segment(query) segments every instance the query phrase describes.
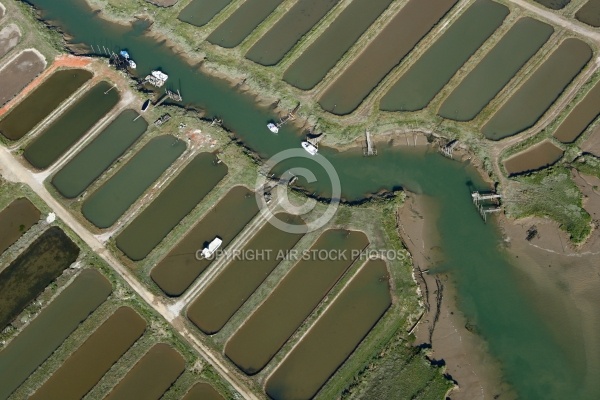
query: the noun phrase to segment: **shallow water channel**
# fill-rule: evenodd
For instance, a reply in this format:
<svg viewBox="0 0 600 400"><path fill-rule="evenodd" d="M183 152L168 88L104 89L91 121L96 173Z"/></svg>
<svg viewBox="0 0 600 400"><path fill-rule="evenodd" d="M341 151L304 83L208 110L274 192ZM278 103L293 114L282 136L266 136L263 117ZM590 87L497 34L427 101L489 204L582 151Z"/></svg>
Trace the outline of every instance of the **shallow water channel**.
<svg viewBox="0 0 600 400"><path fill-rule="evenodd" d="M363 157L360 149L341 153L322 147L319 153L332 163L340 176L343 196L349 200L358 200L381 189L404 188L438 199L439 218L431 222L428 214L424 217L434 225L440 238L440 251L445 259L433 269L451 273L457 288L459 306L479 334L488 342L489 351L501 361L505 378L523 398L532 399L597 398L598 392L588 384L583 384L582 375L600 372L586 370L586 359L566 352L572 345L571 328L549 323L530 301L536 292L517 285L521 278L502 248L502 238L494 224L484 224L471 202L470 189L484 187L474 168L445 158L436 153L378 145L378 157ZM265 158L289 148L300 148L301 134L291 125L283 126L278 136L266 135L266 122L276 117L269 110L257 106L254 97L236 91L228 82L213 78L192 67L168 47L145 35L138 24L132 28L111 24L94 16L82 1L29 0L44 10L43 18L56 22L72 36L71 42L110 45L112 49L126 47L138 63L139 74L143 74L158 66L176 78L173 82L180 82L182 94L186 101L205 110L208 117L217 116L223 119L225 127L231 130L249 147ZM324 172L314 169L318 181L310 188L326 194L329 185ZM565 335L554 335L555 330L564 330ZM304 163L304 159L296 163L290 160L294 166Z"/></svg>

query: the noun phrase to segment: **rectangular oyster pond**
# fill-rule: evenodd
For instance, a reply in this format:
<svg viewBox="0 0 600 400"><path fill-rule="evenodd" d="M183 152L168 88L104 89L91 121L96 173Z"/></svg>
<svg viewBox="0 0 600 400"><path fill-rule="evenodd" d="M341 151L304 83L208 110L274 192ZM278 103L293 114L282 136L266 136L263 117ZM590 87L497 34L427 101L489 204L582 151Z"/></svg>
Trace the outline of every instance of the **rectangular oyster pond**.
<svg viewBox="0 0 600 400"><path fill-rule="evenodd" d="M277 352L311 313L352 264L358 256L357 252L362 251L369 243L365 234L357 231L335 230L328 230L321 235L311 248L312 253L324 252L346 254L346 257L338 257L330 259L310 257L300 259L275 288L268 297L248 318L228 341L225 347L225 353L245 374L252 375L262 370Z"/></svg>

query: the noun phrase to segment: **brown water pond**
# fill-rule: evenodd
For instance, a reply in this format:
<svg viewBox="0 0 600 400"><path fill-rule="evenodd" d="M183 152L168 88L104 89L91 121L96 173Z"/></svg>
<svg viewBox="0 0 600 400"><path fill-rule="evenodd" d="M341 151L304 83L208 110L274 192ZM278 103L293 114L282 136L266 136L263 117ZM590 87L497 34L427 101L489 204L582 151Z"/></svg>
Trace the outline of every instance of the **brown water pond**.
<svg viewBox="0 0 600 400"><path fill-rule="evenodd" d="M142 213L117 236L116 243L117 247L131 259L136 261L145 258L184 217L189 214L208 193L227 175L228 167L217 159L216 155L209 153L201 153L194 158Z"/></svg>
<svg viewBox="0 0 600 400"><path fill-rule="evenodd" d="M497 140L514 135L534 125L585 66L592 56L592 52L589 46L581 40L569 38L561 43L546 60L501 107L483 127L482 132L488 139Z"/></svg>
<svg viewBox="0 0 600 400"><path fill-rule="evenodd" d="M507 7L490 0L476 0L448 28L402 76L388 91L382 98L380 104L380 109L387 111L415 111L425 108L429 103L443 88L460 68L500 26L510 11Z"/></svg>
<svg viewBox="0 0 600 400"><path fill-rule="evenodd" d="M227 48L232 48L237 46L283 2L283 0L247 0L240 5L235 12L212 32L207 38L210 43Z"/></svg>
<svg viewBox="0 0 600 400"><path fill-rule="evenodd" d="M29 144L24 151L24 156L31 165L39 169L46 169L57 160L72 146L79 140L106 114L119 102L120 96L117 90L112 89L114 85L104 81L97 84L74 103L55 121Z"/></svg>
<svg viewBox="0 0 600 400"><path fill-rule="evenodd" d="M232 316L237 311L283 259L283 255L294 246L304 235L285 232L280 230L268 222L261 230L257 232L242 250L241 254L230 262L211 284L204 289L188 309L187 316L197 327L207 334L213 334L219 331ZM279 214L275 217L289 224L296 225L304 225L303 221L298 217L287 214Z"/></svg>
<svg viewBox="0 0 600 400"><path fill-rule="evenodd" d="M280 20L254 44L246 54L246 58L263 65L268 66L274 65L278 63L282 60L286 53L290 51L297 42L337 4L340 0L300 0L289 9Z"/></svg>
<svg viewBox="0 0 600 400"><path fill-rule="evenodd" d="M0 272L0 330L4 329L27 305L41 294L43 290L77 259L80 250L59 227L51 227L39 237L20 255L10 265Z"/></svg>
<svg viewBox="0 0 600 400"><path fill-rule="evenodd" d="M576 16L577 19L589 25L596 27L600 27L600 0L589 0L586 4L577 11Z"/></svg>
<svg viewBox="0 0 600 400"><path fill-rule="evenodd" d="M97 329L89 337L59 368L29 399L60 399L64 400L71 399L75 400L83 398L98 382L104 375L135 342L144 332L146 328L146 321L139 314L129 307L120 307Z"/></svg>
<svg viewBox="0 0 600 400"><path fill-rule="evenodd" d="M389 307L392 301L390 294L389 277L385 262L381 260L374 260L366 263L289 354L267 380L266 391L270 398L277 400L290 399L311 399L349 356L374 326Z"/></svg>
<svg viewBox="0 0 600 400"><path fill-rule="evenodd" d="M509 175L514 175L543 168L553 164L559 160L563 155L564 151L555 145L548 139L547 139L523 151L512 156L504 161L504 165Z"/></svg>
<svg viewBox="0 0 600 400"><path fill-rule="evenodd" d="M369 27L394 0L353 0L308 48L306 48L284 73L283 80L303 90L309 90L318 84Z"/></svg>
<svg viewBox="0 0 600 400"><path fill-rule="evenodd" d="M160 343L153 346L135 365L106 397L106 400L159 399L185 370L185 361L179 352L178 352L169 345L164 343Z"/></svg>
<svg viewBox="0 0 600 400"><path fill-rule="evenodd" d="M0 122L0 133L11 140L17 140L25 135L53 111L92 77L92 73L86 70L74 69L70 70L61 70L56 72L49 77L6 115Z"/></svg>
<svg viewBox="0 0 600 400"><path fill-rule="evenodd" d="M276 287L269 296L244 323L226 343L225 353L241 370L250 375L255 374L263 369L266 365L300 326L358 257L360 253L369 243L365 234L361 232L341 230L328 230L322 234L307 253L302 255L300 259Z"/></svg>
<svg viewBox="0 0 600 400"><path fill-rule="evenodd" d="M13 244L32 226L39 221L41 213L27 198L20 198L15 200L0 212L0 231L3 233L0 236L0 255Z"/></svg>
<svg viewBox="0 0 600 400"><path fill-rule="evenodd" d="M211 385L207 383L199 382L194 385L185 395L181 400L224 400L224 397L219 394Z"/></svg>
<svg viewBox="0 0 600 400"><path fill-rule="evenodd" d="M243 229L258 212L258 206L253 192L245 187L241 186L236 186L229 191L185 236L151 271L151 276L155 283L169 296L180 296L214 260L212 259L196 259L197 252L203 248L217 236L223 241L220 250L224 249Z"/></svg>
<svg viewBox="0 0 600 400"><path fill-rule="evenodd" d="M133 110L125 110L100 133L95 139L72 158L52 179L52 183L62 196L71 199L81 194L136 142L146 130L148 125L144 118L138 118L139 114Z"/></svg>
<svg viewBox="0 0 600 400"><path fill-rule="evenodd" d="M567 117L563 120L554 133L554 136L560 141L564 143L573 143L586 129L596 118L600 113L600 84L597 83L573 109L569 113Z"/></svg>
<svg viewBox="0 0 600 400"><path fill-rule="evenodd" d="M180 13L177 18L181 21L200 27L206 24L228 5L233 0L192 0Z"/></svg>
<svg viewBox="0 0 600 400"><path fill-rule="evenodd" d="M549 25L528 17L519 19L493 48L481 60L477 65L450 94L439 109L438 114L445 118L461 121L468 121L473 119L502 89L517 73L534 54L540 49L555 30Z"/></svg>
<svg viewBox="0 0 600 400"><path fill-rule="evenodd" d="M354 111L388 73L401 62L404 58L414 47L453 6L458 0L440 0L433 3L420 0L410 0L369 44L362 52L341 74L319 99L319 103L325 110L338 115L348 114Z"/></svg>
<svg viewBox="0 0 600 400"><path fill-rule="evenodd" d="M170 135L154 137L147 143L123 166L109 179L84 201L82 207L82 215L99 228L107 228L113 225L162 174L181 156L186 149L186 143Z"/></svg>
<svg viewBox="0 0 600 400"><path fill-rule="evenodd" d="M37 51L31 50L24 50L0 70L0 107L7 103L23 89L38 75L45 69L46 63L42 56Z"/></svg>
<svg viewBox="0 0 600 400"><path fill-rule="evenodd" d="M18 44L21 38L21 33L17 25L11 24L6 26L0 30L0 59L4 56L12 49Z"/></svg>
<svg viewBox="0 0 600 400"><path fill-rule="evenodd" d="M2 385L0 385L0 398L5 399L26 380L28 376L34 372L88 316L102 304L110 294L113 288L110 283L99 271L87 269L79 274L72 283L65 288L59 295L0 352L0 376L2 376Z"/></svg>

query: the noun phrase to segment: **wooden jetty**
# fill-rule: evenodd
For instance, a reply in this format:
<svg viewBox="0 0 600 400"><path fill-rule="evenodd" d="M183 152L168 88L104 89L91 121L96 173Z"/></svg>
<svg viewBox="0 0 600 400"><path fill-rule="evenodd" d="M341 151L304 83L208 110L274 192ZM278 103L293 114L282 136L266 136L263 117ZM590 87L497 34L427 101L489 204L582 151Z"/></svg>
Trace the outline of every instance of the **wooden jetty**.
<svg viewBox="0 0 600 400"><path fill-rule="evenodd" d="M371 138L370 133L367 129L365 132L366 138L365 147L363 147L363 152L364 156L373 156L377 155L377 151L373 144Z"/></svg>
<svg viewBox="0 0 600 400"><path fill-rule="evenodd" d="M300 107L300 102L294 109L288 112L287 116L280 118L280 119L279 123L276 124L278 128L285 124L286 123L291 120L295 120L295 115L298 110Z"/></svg>
<svg viewBox="0 0 600 400"><path fill-rule="evenodd" d="M489 193L483 193L483 194L478 191L471 192L473 202L484 221L487 222L487 215L491 213L499 212L502 210L501 206L501 202L502 196L499 194L493 192Z"/></svg>
<svg viewBox="0 0 600 400"><path fill-rule="evenodd" d="M454 148L459 144L458 140L454 139L444 145L440 146L440 152L445 156L452 159L453 157L453 152Z"/></svg>

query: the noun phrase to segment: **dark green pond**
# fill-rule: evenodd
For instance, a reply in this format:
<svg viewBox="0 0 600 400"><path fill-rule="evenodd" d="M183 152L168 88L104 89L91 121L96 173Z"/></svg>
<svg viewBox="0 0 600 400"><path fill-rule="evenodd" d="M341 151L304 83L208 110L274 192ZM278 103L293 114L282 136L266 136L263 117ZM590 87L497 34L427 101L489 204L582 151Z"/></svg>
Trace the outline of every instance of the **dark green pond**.
<svg viewBox="0 0 600 400"><path fill-rule="evenodd" d="M79 249L59 227L51 227L33 242L22 254L3 270L0 273L0 330L4 329L28 305L41 294L43 290L59 276L76 260L79 254Z"/></svg>
<svg viewBox="0 0 600 400"><path fill-rule="evenodd" d="M551 26L531 18L526 17L519 20L511 28L493 48L462 81L453 91L443 103L438 113L442 117L460 121L468 121L472 119L490 102L524 65L544 44L555 31Z"/></svg>
<svg viewBox="0 0 600 400"><path fill-rule="evenodd" d="M68 286L0 352L0 376L2 376L2 383L0 387L0 398L5 399L25 381L63 342L89 315L105 301L112 291L111 283L97 270L86 269Z"/></svg>
<svg viewBox="0 0 600 400"><path fill-rule="evenodd" d="M588 0L586 4L577 11L576 16L577 19L585 23L594 27L600 27L600 0Z"/></svg>
<svg viewBox="0 0 600 400"><path fill-rule="evenodd" d="M316 86L368 28L390 4L394 0L353 0L312 44L307 48L301 54L284 73L283 80L303 90L309 90Z"/></svg>
<svg viewBox="0 0 600 400"><path fill-rule="evenodd" d="M300 0L286 12L282 18L254 44L246 54L246 58L263 65L268 66L274 65L280 62L287 52L322 18L340 1L338 0Z"/></svg>
<svg viewBox="0 0 600 400"><path fill-rule="evenodd" d="M207 40L211 43L227 48L232 48L237 46L266 18L281 4L283 0L247 0L240 5L233 14L218 27L208 36Z"/></svg>
<svg viewBox="0 0 600 400"><path fill-rule="evenodd" d="M123 155L136 140L140 138L147 129L148 125L144 118L137 118L139 114L132 110L125 110L88 145L64 166L52 179L52 183L65 198L74 198L78 196L110 167L117 159Z"/></svg>
<svg viewBox="0 0 600 400"><path fill-rule="evenodd" d="M448 82L457 71L494 32L502 23L509 12L508 7L489 0L476 0L447 30L390 89L381 100L380 109L388 111L414 111L423 109Z"/></svg>
<svg viewBox="0 0 600 400"><path fill-rule="evenodd" d="M569 4L571 0L535 0L536 2L554 10L559 10L563 8L568 4Z"/></svg>
<svg viewBox="0 0 600 400"><path fill-rule="evenodd" d="M84 201L82 208L83 215L98 228L107 228L114 224L129 208L166 170L186 149L186 143L169 135L165 135L154 138L149 142L124 165L121 169Z"/></svg>
<svg viewBox="0 0 600 400"><path fill-rule="evenodd" d="M97 84L87 92L44 131L24 150L24 156L35 168L45 169L56 161L73 145L80 139L106 114L117 104L120 98L118 91L114 89L107 91L114 86L104 81Z"/></svg>
<svg viewBox="0 0 600 400"><path fill-rule="evenodd" d="M206 24L233 0L193 0L178 14L178 19L184 22L200 27Z"/></svg>
<svg viewBox="0 0 600 400"><path fill-rule="evenodd" d="M575 345L586 346L569 333L578 327L556 325L548 321L530 301L537 291L536 281L526 288L518 284L522 277L503 249L501 236L494 224L484 224L471 202L469 190L483 185L475 169L448 159L436 153L380 145L378 157L363 157L361 149L341 153L322 147L319 152L333 164L340 176L343 196L348 199L358 199L382 189L402 187L438 199L439 217L432 221L427 213L425 219L434 224L441 239L440 250L445 258L438 267L451 274L456 284L459 306L479 334L487 341L489 350L501 363L505 378L524 399L597 399L599 392L595 380L583 381L582 375L599 376L600 371L589 370L583 353L568 351ZM284 149L299 148L302 135L290 125L284 125L277 136L267 135L265 124L276 116L267 109L257 106L254 96L241 93L225 81L213 78L192 67L165 44L143 34L144 25L136 24L132 27L111 24L96 17L82 1L30 0L44 10L43 17L58 24L72 36L71 42L109 45L114 50L125 47L135 56L139 73L143 74L158 66L176 78L186 101L206 111L208 117L218 116L224 120L224 125L260 155L268 157ZM390 42L403 49L407 44L397 32L411 36L412 23L420 27L432 17L431 5L421 1L407 3L413 8L423 4L422 21L402 20L405 30L396 27L389 35ZM328 182L323 172L311 165L318 180L312 187L324 193L328 191ZM362 75L374 65L364 60ZM591 357L600 357L597 350L589 349ZM300 166L307 161L299 159L293 166ZM554 335L555 330L564 331L565 335ZM555 309L553 313L562 315L563 310ZM571 294L564 293L565 302ZM383 46L380 51L387 52L388 48Z"/></svg>
<svg viewBox="0 0 600 400"><path fill-rule="evenodd" d="M92 77L92 73L85 70L72 69L74 70L63 70L55 72L6 115L0 122L0 133L11 140L17 140L25 135L52 112L86 82Z"/></svg>
<svg viewBox="0 0 600 400"><path fill-rule="evenodd" d="M514 135L534 125L555 101L578 74L591 58L592 52L589 46L581 40L573 38L568 38L562 42L550 56L502 106L482 128L482 132L488 139L497 140Z"/></svg>
<svg viewBox="0 0 600 400"><path fill-rule="evenodd" d="M117 247L131 259L136 261L145 258L153 248L157 246L168 233L212 190L214 186L226 176L228 169L224 163L219 163L217 157L210 153L201 153L194 158L142 213L118 235L116 241Z"/></svg>

